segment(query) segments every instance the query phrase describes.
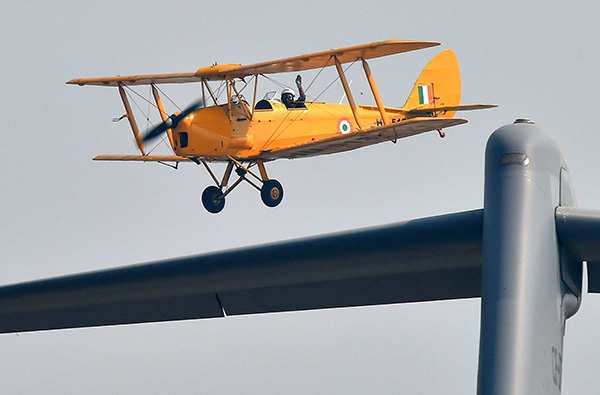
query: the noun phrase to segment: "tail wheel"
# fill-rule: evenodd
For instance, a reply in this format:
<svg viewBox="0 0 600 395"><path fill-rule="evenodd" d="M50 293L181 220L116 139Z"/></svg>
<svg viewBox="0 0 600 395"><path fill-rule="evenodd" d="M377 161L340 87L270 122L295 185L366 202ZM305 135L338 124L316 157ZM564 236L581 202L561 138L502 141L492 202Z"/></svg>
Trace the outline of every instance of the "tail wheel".
<svg viewBox="0 0 600 395"><path fill-rule="evenodd" d="M221 196L222 194L221 189L215 186L209 186L203 191L201 200L203 205L205 209L211 213L219 213L224 208L225 202L225 198Z"/></svg>
<svg viewBox="0 0 600 395"><path fill-rule="evenodd" d="M283 196L283 189L281 184L276 180L272 179L264 182L261 191L261 196L263 203L269 207L274 207L280 204L282 200Z"/></svg>

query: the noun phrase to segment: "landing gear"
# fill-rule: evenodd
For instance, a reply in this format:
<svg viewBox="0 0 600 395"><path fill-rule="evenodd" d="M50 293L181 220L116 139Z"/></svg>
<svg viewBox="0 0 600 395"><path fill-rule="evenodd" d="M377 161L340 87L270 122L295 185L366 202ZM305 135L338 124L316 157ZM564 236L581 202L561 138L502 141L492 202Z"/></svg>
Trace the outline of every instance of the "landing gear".
<svg viewBox="0 0 600 395"><path fill-rule="evenodd" d="M225 197L244 180L260 192L262 200L267 207L275 207L280 204L283 198L283 187L277 180L268 178L264 164L261 159L251 162L246 166L234 158L229 156L228 164L221 181L219 181L209 167L205 160L199 159L193 160L198 164L203 164L214 181L217 186L210 186L205 189L202 194L202 203L206 210L212 213L218 213L223 210L225 203ZM235 173L239 178L228 188L224 192L223 190L227 185L234 169L235 166ZM260 172L260 177L249 169L256 164ZM248 174L260 182L262 186L258 185L247 177Z"/></svg>
<svg viewBox="0 0 600 395"><path fill-rule="evenodd" d="M212 213L219 213L224 208L225 202L225 198L222 193L221 189L215 186L209 186L202 192L202 201L204 208L208 211Z"/></svg>
<svg viewBox="0 0 600 395"><path fill-rule="evenodd" d="M261 190L261 196L263 203L269 207L276 207L282 201L283 195L283 189L281 185L278 181L274 179L269 179L271 180L264 181Z"/></svg>
<svg viewBox="0 0 600 395"><path fill-rule="evenodd" d="M443 130L439 129L437 130L439 134L439 136L440 138L444 138L445 136L445 132Z"/></svg>

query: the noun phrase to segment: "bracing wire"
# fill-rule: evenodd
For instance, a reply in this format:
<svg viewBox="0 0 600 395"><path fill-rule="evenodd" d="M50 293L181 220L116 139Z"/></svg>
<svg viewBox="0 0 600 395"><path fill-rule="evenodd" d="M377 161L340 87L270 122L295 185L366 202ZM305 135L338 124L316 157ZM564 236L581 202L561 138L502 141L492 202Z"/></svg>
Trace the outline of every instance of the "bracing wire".
<svg viewBox="0 0 600 395"><path fill-rule="evenodd" d="M339 75L330 83L315 97L314 101L315 101L324 93L335 83L340 79L340 76ZM356 63L356 60L355 60L342 71L345 73L346 73L346 71Z"/></svg>
<svg viewBox="0 0 600 395"><path fill-rule="evenodd" d="M289 112L281 123L277 127L269 137L264 144L262 149L264 149L281 135L285 129L279 130L284 123L287 118L290 114ZM336 82L340 79L339 74L335 79L326 86L312 101L315 101L324 93ZM315 76L309 85L306 90L307 91L316 79L323 69L327 66L328 61ZM357 62L355 60L343 70L344 73L353 66ZM279 134L275 134L279 131Z"/></svg>
<svg viewBox="0 0 600 395"><path fill-rule="evenodd" d="M151 105L158 109L158 107L153 103L147 99L142 95L127 85L123 85L125 84L121 85L123 86L129 91L136 95Z"/></svg>
<svg viewBox="0 0 600 395"><path fill-rule="evenodd" d="M292 89L290 86L280 82L269 76L264 74L260 74L268 80L272 82L276 85L282 88L287 88Z"/></svg>
<svg viewBox="0 0 600 395"><path fill-rule="evenodd" d="M147 108L148 117L147 120L146 128L149 128L151 125L149 115L151 110L150 107L150 103L148 103ZM148 86L149 91L148 96L152 95L151 94L151 86Z"/></svg>
<svg viewBox="0 0 600 395"><path fill-rule="evenodd" d="M217 90L215 94L215 98L217 101L218 102L222 93L225 91L224 87L226 86L225 81L222 81L217 88Z"/></svg>
<svg viewBox="0 0 600 395"><path fill-rule="evenodd" d="M166 140L164 135L159 142L155 144L151 150L147 152L146 156L147 155L150 155L160 144L165 143L166 145Z"/></svg>
<svg viewBox="0 0 600 395"><path fill-rule="evenodd" d="M135 98L130 95L128 95L131 100L139 111L144 115L145 120L149 122L150 120L149 116L149 112L147 113L142 109L135 99ZM129 90L135 93L139 96L143 98L145 101L145 99L143 96L131 89Z"/></svg>
<svg viewBox="0 0 600 395"><path fill-rule="evenodd" d="M178 111L182 111L181 107L176 104L161 88L157 85L154 86L172 103L172 104L180 110Z"/></svg>
<svg viewBox="0 0 600 395"><path fill-rule="evenodd" d="M249 81L241 80L244 82L244 86L239 90L240 96L242 93L247 87L250 83L254 81L255 76L252 76L250 80L249 78Z"/></svg>
<svg viewBox="0 0 600 395"><path fill-rule="evenodd" d="M135 99L135 98L130 95L128 95L131 100L139 111L143 114L146 119L147 123L147 128L150 124L150 120L149 111L147 113L143 111ZM128 91L132 92L140 98L147 102L150 106L151 105L157 109L159 108L156 105L139 93L131 88L125 85ZM162 144L166 144L166 138L164 135L159 142L154 145L152 149L151 148L145 155L150 155L158 146ZM159 91L161 91L168 99L168 96L161 90L157 87ZM169 99L172 103L179 108L170 98Z"/></svg>
<svg viewBox="0 0 600 395"><path fill-rule="evenodd" d="M317 74L313 77L307 88L305 89L305 93L309 91L313 84L321 73L327 66L331 57L327 59L327 60L324 64L320 69Z"/></svg>

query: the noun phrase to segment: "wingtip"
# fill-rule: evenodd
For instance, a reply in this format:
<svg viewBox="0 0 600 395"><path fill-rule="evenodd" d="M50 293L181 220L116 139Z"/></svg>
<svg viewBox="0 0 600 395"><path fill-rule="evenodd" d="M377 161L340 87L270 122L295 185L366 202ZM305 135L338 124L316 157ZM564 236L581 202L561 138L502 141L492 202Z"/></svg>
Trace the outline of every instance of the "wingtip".
<svg viewBox="0 0 600 395"><path fill-rule="evenodd" d="M409 43L418 44L425 46L425 48L430 47L438 46L442 44L439 42L432 41L412 40L388 40L380 43L393 44L405 44Z"/></svg>

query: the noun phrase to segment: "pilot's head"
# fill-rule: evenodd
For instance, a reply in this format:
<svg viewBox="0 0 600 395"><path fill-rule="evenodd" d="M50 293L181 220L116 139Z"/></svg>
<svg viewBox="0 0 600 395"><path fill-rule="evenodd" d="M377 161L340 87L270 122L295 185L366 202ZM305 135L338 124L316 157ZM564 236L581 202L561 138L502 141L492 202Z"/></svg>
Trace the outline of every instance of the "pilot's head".
<svg viewBox="0 0 600 395"><path fill-rule="evenodd" d="M289 104L293 103L295 94L293 90L288 88L287 88L282 91L281 98L282 103L286 105L287 106L289 106Z"/></svg>

